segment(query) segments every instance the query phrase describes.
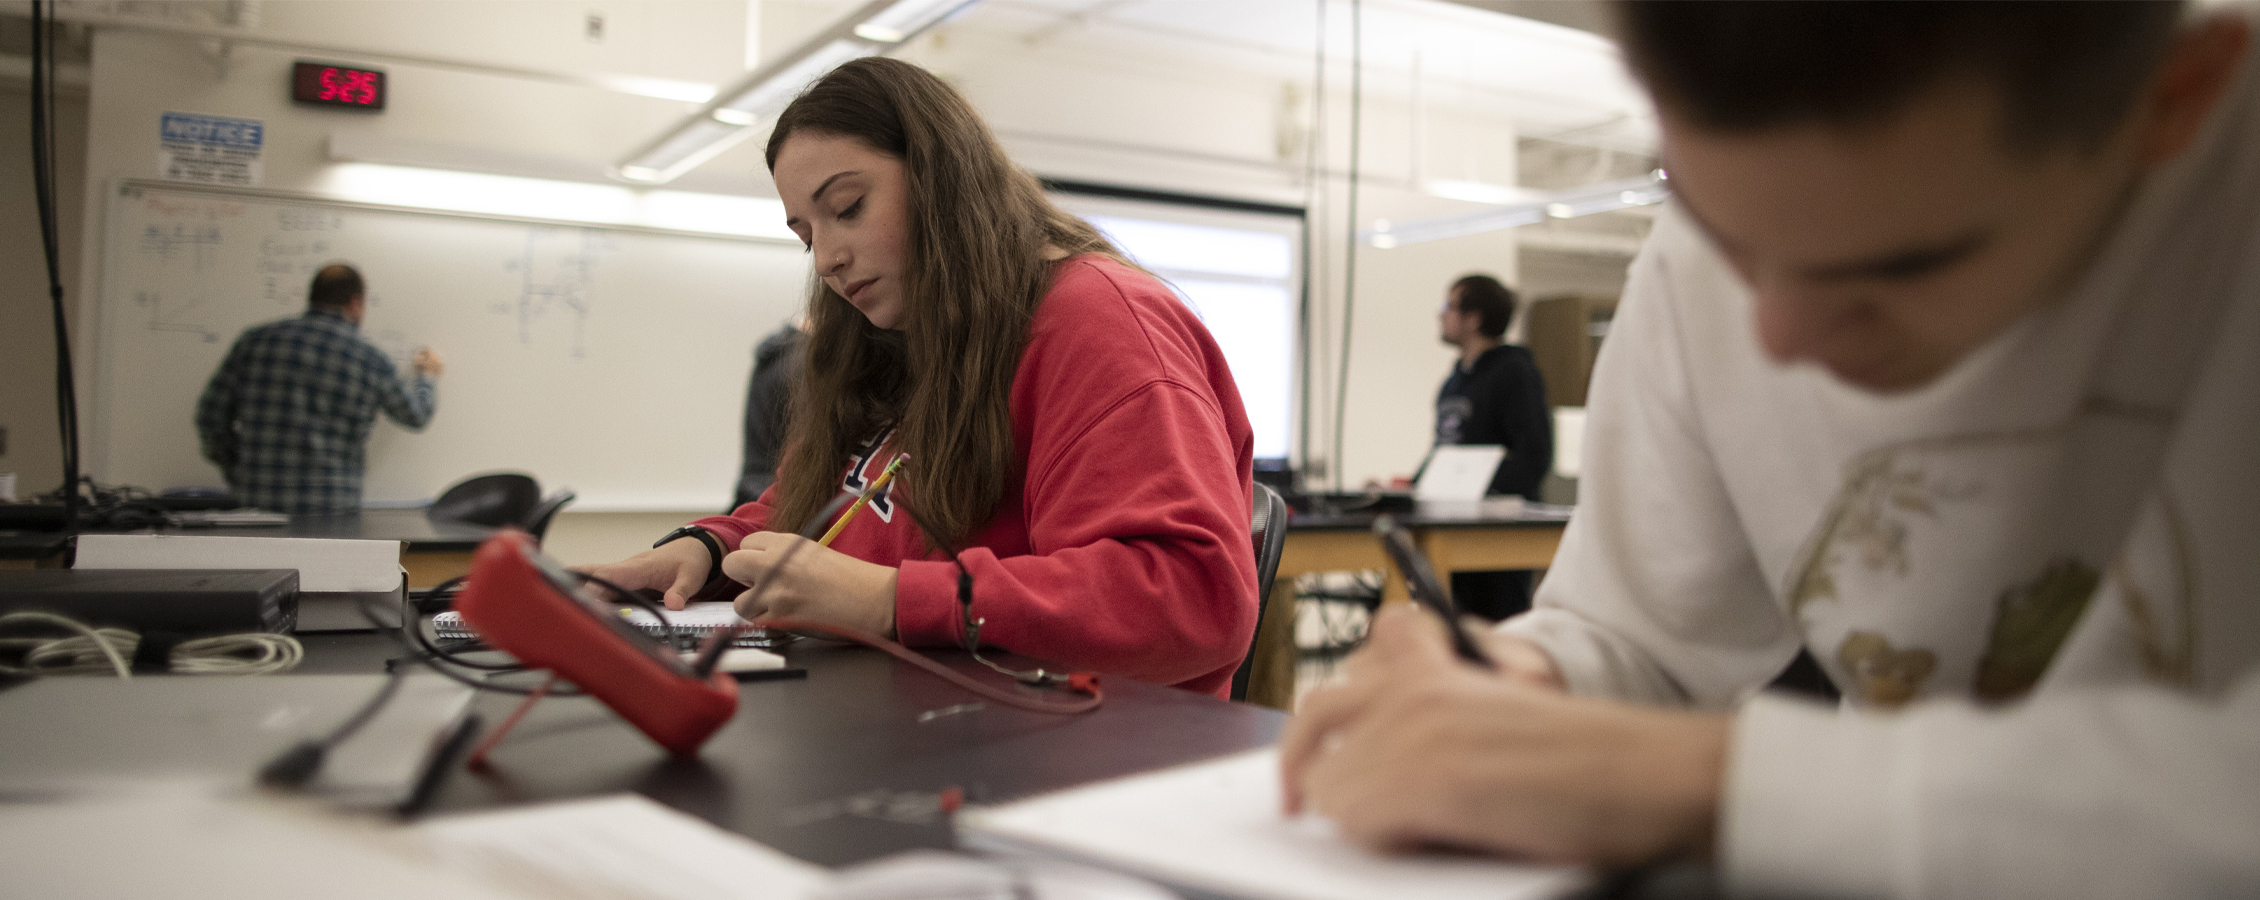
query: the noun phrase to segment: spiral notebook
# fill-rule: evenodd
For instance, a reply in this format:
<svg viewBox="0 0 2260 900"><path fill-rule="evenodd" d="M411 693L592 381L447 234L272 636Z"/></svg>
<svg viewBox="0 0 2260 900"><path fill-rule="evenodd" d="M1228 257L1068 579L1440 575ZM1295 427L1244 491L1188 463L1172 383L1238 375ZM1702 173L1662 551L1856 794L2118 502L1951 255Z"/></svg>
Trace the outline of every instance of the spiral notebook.
<svg viewBox="0 0 2260 900"><path fill-rule="evenodd" d="M743 624L729 601L693 602L683 610L667 612L665 625L648 610L630 606L616 607L616 612L629 622L653 637L671 640L678 647L694 646L718 628ZM433 615L432 622L436 635L444 640L477 638L476 634L457 612L451 610ZM755 627L750 627L738 635L732 645L738 647L772 648L783 642L788 636Z"/></svg>

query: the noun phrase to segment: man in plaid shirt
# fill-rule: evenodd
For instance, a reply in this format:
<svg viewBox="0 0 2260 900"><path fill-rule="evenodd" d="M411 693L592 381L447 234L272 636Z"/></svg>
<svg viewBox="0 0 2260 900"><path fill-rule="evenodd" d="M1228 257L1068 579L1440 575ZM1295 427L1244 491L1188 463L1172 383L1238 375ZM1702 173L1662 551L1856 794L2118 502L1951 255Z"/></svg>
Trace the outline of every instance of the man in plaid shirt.
<svg viewBox="0 0 2260 900"><path fill-rule="evenodd" d="M351 513L360 508L367 441L379 410L408 429L419 430L431 420L435 406L435 382L443 363L430 349L420 350L414 361L414 381L405 384L384 352L360 337L358 329L366 307L362 276L349 265L330 265L317 272L309 291L309 308L302 317L264 324L244 332L208 384L198 404L197 423L203 455L221 467L237 500L246 505L285 513Z"/></svg>

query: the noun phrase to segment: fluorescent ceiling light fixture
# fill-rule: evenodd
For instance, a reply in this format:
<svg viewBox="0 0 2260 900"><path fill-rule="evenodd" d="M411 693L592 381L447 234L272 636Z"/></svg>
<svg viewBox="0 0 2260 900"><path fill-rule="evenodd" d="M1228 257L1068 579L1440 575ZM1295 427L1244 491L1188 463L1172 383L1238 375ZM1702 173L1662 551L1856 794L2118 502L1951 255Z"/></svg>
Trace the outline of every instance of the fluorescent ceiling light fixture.
<svg viewBox="0 0 2260 900"><path fill-rule="evenodd" d="M617 168L624 176L630 168L643 168L657 173L647 183L666 183L751 136L754 130L749 127L723 124L708 116L699 116L638 156L636 160L622 164Z"/></svg>
<svg viewBox="0 0 2260 900"><path fill-rule="evenodd" d="M724 98L719 113L725 109L746 114L750 122L781 112L791 99L811 83L842 63L878 53L880 48L859 41L842 39L831 41L798 58L787 61L774 72L756 83Z"/></svg>
<svg viewBox="0 0 2260 900"><path fill-rule="evenodd" d="M1467 214L1408 222L1377 221L1372 229L1360 233L1360 239L1377 249L1388 249L1412 243L1476 234L1543 222L1660 203L1668 197L1671 191L1659 172L1640 178L1600 183L1553 194L1528 202L1504 205Z"/></svg>
<svg viewBox="0 0 2260 900"><path fill-rule="evenodd" d="M901 42L971 6L977 0L900 0L853 27L853 35L869 41L892 44Z"/></svg>
<svg viewBox="0 0 2260 900"><path fill-rule="evenodd" d="M1432 196L1471 202L1499 205L1530 201L1537 196L1534 192L1521 188L1468 180L1430 179L1422 182L1420 186L1422 191Z"/></svg>
<svg viewBox="0 0 2260 900"><path fill-rule="evenodd" d="M615 164L614 173L623 180L654 184L669 182L749 137L760 121L775 116L811 83L843 63L861 57L885 53L918 34L969 9L979 0L872 0L817 35L735 83L714 92L707 104Z"/></svg>
<svg viewBox="0 0 2260 900"><path fill-rule="evenodd" d="M671 79L617 75L590 75L591 80L617 91L643 96L697 103L708 103L716 94L715 85Z"/></svg>
<svg viewBox="0 0 2260 900"><path fill-rule="evenodd" d="M786 225L781 201L768 198L644 189L623 186L364 163L332 165L316 190L328 197L380 206L454 212L776 240L799 242Z"/></svg>

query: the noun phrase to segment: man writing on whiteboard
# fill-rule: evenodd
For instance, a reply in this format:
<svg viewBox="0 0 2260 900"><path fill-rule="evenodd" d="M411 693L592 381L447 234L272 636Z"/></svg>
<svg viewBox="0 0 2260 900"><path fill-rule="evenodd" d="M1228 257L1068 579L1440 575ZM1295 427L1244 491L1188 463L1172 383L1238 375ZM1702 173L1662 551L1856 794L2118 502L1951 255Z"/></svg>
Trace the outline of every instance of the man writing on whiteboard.
<svg viewBox="0 0 2260 900"><path fill-rule="evenodd" d="M1636 261L1593 380L1579 508L1532 609L1488 635L1495 671L1456 662L1433 621L1386 612L1343 686L1310 694L1284 740L1286 806L1314 809L1369 846L1450 843L1555 860L1633 863L1686 854L1714 857L1733 894L1832 897L2222 897L2260 894L2260 337L2260 73L2249 50L2255 9L2143 3L1634 3L1621 6L1627 59L1655 96L1674 197ZM1846 699L1841 708L1755 693L1803 647Z"/></svg>
<svg viewBox="0 0 2260 900"><path fill-rule="evenodd" d="M237 500L244 505L285 513L328 514L356 512L360 507L367 441L379 411L410 430L421 430L432 418L442 359L427 347L417 352L412 379L403 383L389 357L358 333L367 302L363 278L351 265L333 264L319 270L310 284L307 311L300 317L253 327L238 339L200 397L196 417L203 455L221 468Z"/></svg>

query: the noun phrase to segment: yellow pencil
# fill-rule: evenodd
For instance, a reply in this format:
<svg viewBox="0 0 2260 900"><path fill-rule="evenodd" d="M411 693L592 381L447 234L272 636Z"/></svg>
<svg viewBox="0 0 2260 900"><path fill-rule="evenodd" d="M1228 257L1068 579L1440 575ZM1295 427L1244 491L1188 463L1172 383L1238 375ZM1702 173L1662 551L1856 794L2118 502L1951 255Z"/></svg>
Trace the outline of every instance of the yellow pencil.
<svg viewBox="0 0 2260 900"><path fill-rule="evenodd" d="M885 488L894 476L906 457L898 456L858 497L851 506L840 515L819 541L819 546L828 546L855 514L866 505L870 498Z"/></svg>

